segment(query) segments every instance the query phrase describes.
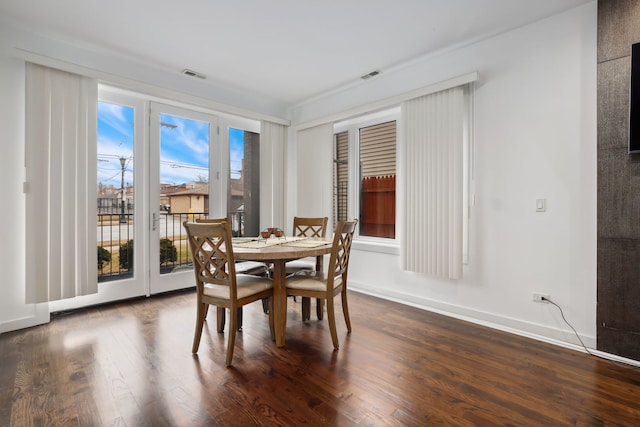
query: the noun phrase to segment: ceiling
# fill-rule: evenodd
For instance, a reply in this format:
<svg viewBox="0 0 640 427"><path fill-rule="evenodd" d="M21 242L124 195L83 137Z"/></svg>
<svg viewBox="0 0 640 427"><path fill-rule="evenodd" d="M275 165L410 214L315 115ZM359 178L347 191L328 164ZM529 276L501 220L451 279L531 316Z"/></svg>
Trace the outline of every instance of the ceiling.
<svg viewBox="0 0 640 427"><path fill-rule="evenodd" d="M391 72L417 58L488 37L535 21L586 3L591 0L241 0L56 0L0 0L0 18L26 29L72 44L123 56L172 73L179 73L186 68L205 75L206 83L225 86L260 95L292 106L357 83L360 77L372 71Z"/></svg>

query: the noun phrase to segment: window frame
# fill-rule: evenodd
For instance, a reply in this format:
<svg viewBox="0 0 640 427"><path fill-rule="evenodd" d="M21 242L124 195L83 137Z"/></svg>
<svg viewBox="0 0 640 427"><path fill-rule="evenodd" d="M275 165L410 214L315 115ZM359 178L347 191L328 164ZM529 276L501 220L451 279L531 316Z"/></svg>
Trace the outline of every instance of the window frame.
<svg viewBox="0 0 640 427"><path fill-rule="evenodd" d="M396 219L395 223L396 229L395 238L385 238L360 235L359 226L354 235L353 248L358 249L384 253L399 254L399 240L400 220L402 216L402 206L398 189L399 176L401 172L401 114L400 105L376 112L348 119L334 124L333 132L334 136L334 160L335 156L335 135L342 132L348 132L348 183L347 210L349 218L360 218L360 194L361 190L360 175L360 146L359 142L360 129L392 121L396 121L396 201L395 205Z"/></svg>

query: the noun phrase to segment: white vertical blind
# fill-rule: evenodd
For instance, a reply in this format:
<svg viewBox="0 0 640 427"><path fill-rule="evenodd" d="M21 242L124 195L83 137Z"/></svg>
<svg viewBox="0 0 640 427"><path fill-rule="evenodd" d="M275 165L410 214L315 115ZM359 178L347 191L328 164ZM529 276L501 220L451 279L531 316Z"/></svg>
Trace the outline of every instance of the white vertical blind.
<svg viewBox="0 0 640 427"><path fill-rule="evenodd" d="M333 183L332 179L333 141L333 124L329 123L297 132L297 208L294 216L311 217L321 217L326 216L332 219L332 187ZM330 230L332 225L328 224Z"/></svg>
<svg viewBox="0 0 640 427"><path fill-rule="evenodd" d="M85 77L33 64L27 62L26 79L26 208L26 303L38 303L68 298L97 292L96 157L96 137L97 81Z"/></svg>
<svg viewBox="0 0 640 427"><path fill-rule="evenodd" d="M261 173L260 181L261 185L261 227L279 227L285 230L285 183L286 161L285 157L287 138L287 127L282 125L266 121L262 121L260 135L261 161L260 169Z"/></svg>
<svg viewBox="0 0 640 427"><path fill-rule="evenodd" d="M463 86L446 90L406 101L402 105L403 136L405 140L403 186L405 204L401 248L402 267L406 270L452 279L462 278L463 248L463 162L464 98Z"/></svg>

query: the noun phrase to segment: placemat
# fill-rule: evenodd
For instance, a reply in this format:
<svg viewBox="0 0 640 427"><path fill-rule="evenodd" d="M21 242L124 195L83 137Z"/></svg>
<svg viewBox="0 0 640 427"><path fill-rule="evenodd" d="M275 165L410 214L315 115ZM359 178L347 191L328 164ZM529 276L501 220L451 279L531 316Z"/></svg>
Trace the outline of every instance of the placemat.
<svg viewBox="0 0 640 427"><path fill-rule="evenodd" d="M284 238L274 238L262 239L252 238L255 240L245 241L240 241L236 242L236 240L232 238L233 245L234 247L254 249L259 249L271 246L288 244L289 243L293 243L299 240L304 239L303 237L286 237Z"/></svg>
<svg viewBox="0 0 640 427"><path fill-rule="evenodd" d="M232 238L232 242L235 246L235 244L239 244L253 241L257 241L259 239L256 237L234 237Z"/></svg>
<svg viewBox="0 0 640 427"><path fill-rule="evenodd" d="M311 239L303 239L305 240L301 240L293 242L284 243L283 246L302 247L307 248L311 248L323 246L331 243L330 241Z"/></svg>

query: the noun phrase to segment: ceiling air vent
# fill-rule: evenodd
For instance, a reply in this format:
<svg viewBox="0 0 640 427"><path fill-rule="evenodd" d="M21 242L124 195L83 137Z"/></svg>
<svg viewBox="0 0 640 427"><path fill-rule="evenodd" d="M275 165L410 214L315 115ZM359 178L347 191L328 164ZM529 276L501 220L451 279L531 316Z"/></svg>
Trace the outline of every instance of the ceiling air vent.
<svg viewBox="0 0 640 427"><path fill-rule="evenodd" d="M195 77L201 79L206 79L206 76L202 74L192 70L187 69L183 69L182 72L183 74L191 77Z"/></svg>
<svg viewBox="0 0 640 427"><path fill-rule="evenodd" d="M376 70L373 71L367 74L360 77L361 79L366 80L376 76L380 74L380 71Z"/></svg>

